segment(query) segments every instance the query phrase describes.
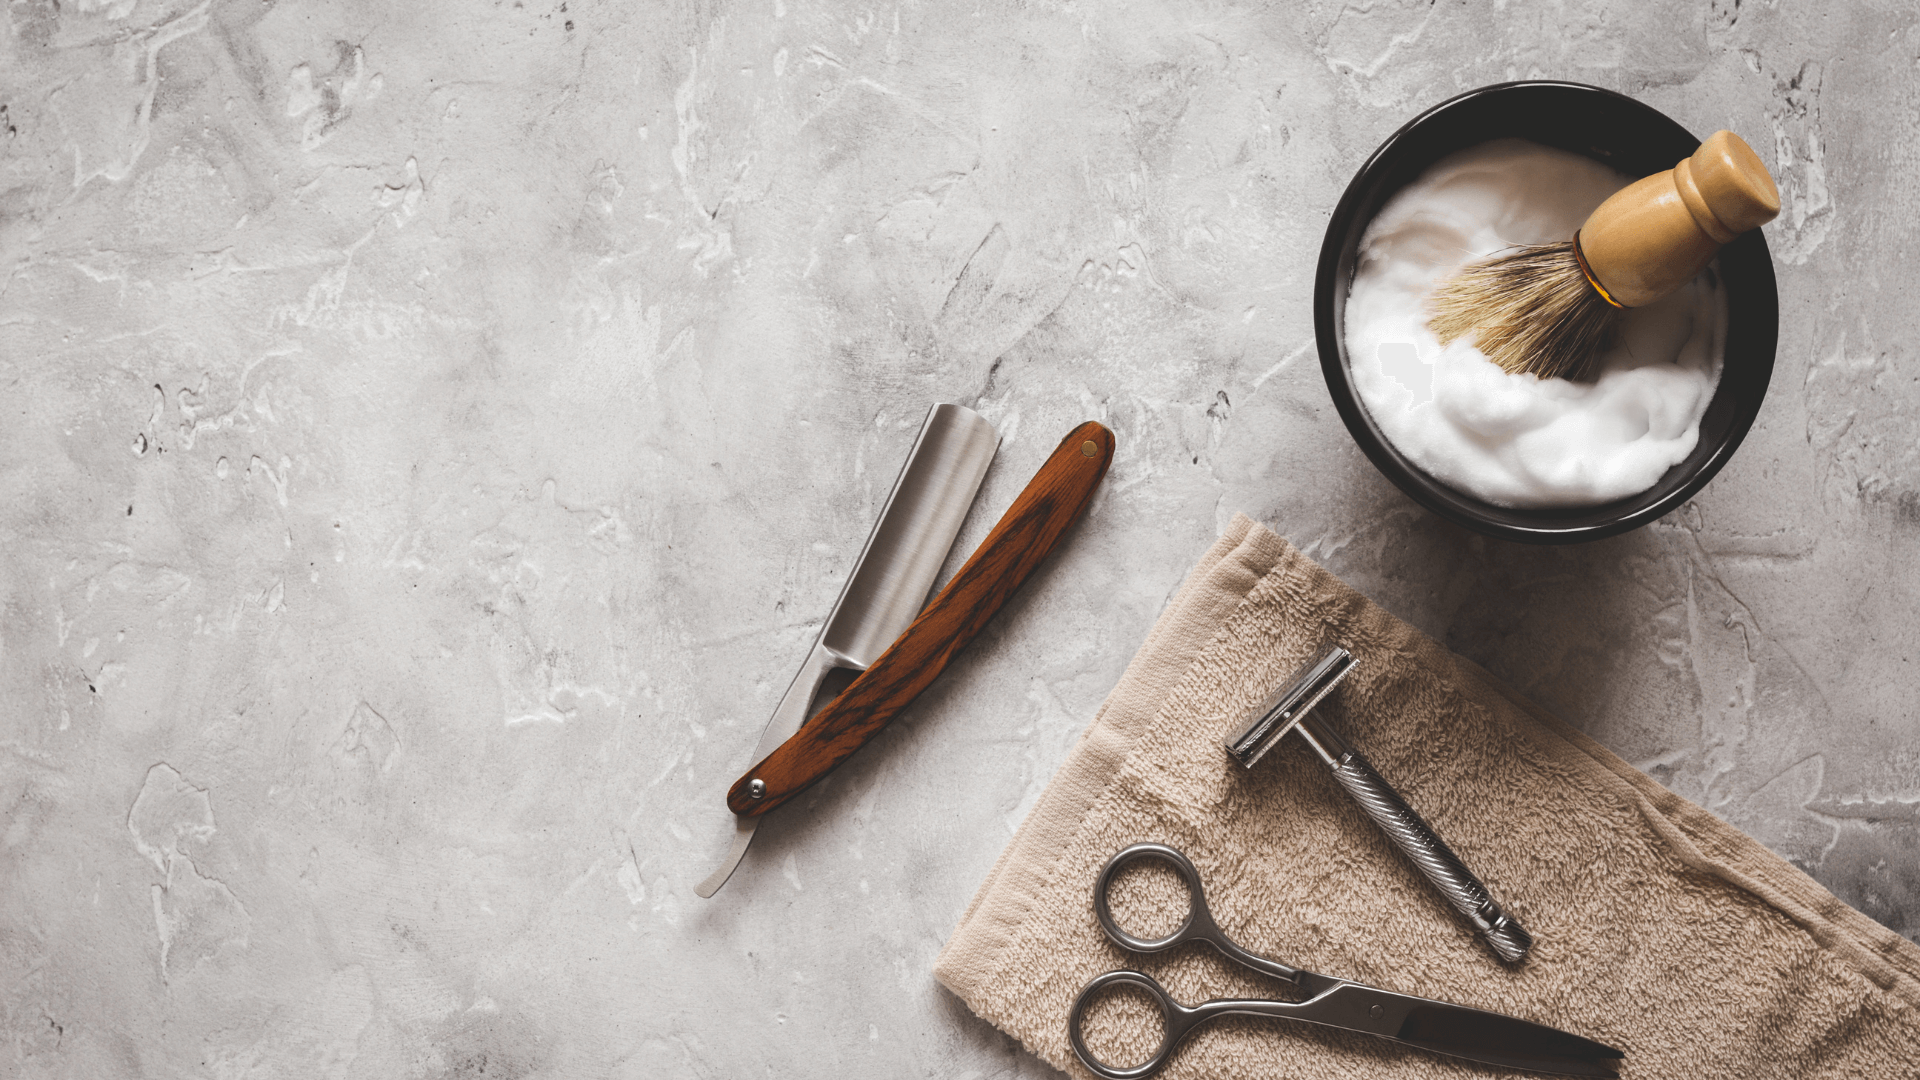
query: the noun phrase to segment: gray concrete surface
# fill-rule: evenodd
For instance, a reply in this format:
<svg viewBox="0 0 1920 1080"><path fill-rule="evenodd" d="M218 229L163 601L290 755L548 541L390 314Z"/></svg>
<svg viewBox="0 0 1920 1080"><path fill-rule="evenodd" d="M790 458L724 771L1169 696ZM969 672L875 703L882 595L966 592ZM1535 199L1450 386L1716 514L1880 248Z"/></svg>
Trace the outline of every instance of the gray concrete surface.
<svg viewBox="0 0 1920 1080"><path fill-rule="evenodd" d="M1920 930L1920 381L1911 253L1920 206L1920 14L1908 3L894 3L730 3L11 0L0 35L0 1074L22 1077L1046 1076L1049 1072L933 983L930 963L983 876L1191 564L1236 509L1255 515L1391 609L1505 678L1908 937ZM1404 119L1461 89L1521 76L1575 78L1634 94L1698 132L1730 126L1775 166L1787 209L1767 230L1781 280L1781 347L1767 407L1745 448L1695 502L1639 533L1575 549L1525 549L1470 536L1414 508L1356 452L1329 404L1311 349L1310 275L1327 214L1355 166ZM833 599L929 401L975 406L1006 438L958 549L970 550L1064 431L1092 417L1117 431L1119 457L1084 527L909 717L765 828L740 875L711 903L690 893L726 847L722 798Z"/></svg>

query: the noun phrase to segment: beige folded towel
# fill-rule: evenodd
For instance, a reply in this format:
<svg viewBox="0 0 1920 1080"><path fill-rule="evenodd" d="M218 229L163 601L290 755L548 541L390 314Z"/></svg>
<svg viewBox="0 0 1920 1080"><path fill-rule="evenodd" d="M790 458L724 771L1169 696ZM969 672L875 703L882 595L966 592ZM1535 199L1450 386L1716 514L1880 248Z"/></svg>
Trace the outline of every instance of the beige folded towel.
<svg viewBox="0 0 1920 1080"><path fill-rule="evenodd" d="M1283 985L1243 973L1196 944L1156 958L1129 954L1107 943L1091 913L1091 886L1108 857L1137 840L1168 842L1194 859L1221 928L1251 950L1325 974L1537 1020L1626 1050L1623 1077L1920 1077L1920 948L1868 919L1740 832L1681 798L1350 589L1271 532L1241 515L1197 566L985 882L936 964L936 976L976 1012L1055 1066L1086 1077L1069 1046L1065 1018L1077 993L1094 975L1123 966L1148 971L1185 1004L1226 996L1283 997ZM1347 645L1359 666L1321 708L1331 723L1364 752L1538 940L1528 962L1503 966L1350 800L1306 747L1290 737L1249 772L1230 761L1220 745L1248 711L1327 639ZM1288 1021L1232 1019L1199 1030L1174 1057L1163 1077L1399 1077L1516 1076L1372 1038ZM1143 1060L1152 1045L1139 1008L1120 1000L1089 1018L1089 1039L1111 1064ZM1149 884L1131 893L1135 919L1168 901Z"/></svg>

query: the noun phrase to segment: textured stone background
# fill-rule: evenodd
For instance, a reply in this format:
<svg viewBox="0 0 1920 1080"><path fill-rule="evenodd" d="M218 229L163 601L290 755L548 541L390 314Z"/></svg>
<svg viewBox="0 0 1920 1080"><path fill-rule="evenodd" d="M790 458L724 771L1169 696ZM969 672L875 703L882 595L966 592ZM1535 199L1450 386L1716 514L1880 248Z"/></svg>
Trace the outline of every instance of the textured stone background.
<svg viewBox="0 0 1920 1080"><path fill-rule="evenodd" d="M1920 921L1920 381L1910 255L1920 212L1920 15L1910 3L1619 2L1330 4L721 2L9 0L0 30L0 1074L25 1077L1041 1076L1045 1070L932 983L930 962L990 865L1189 567L1233 510L1248 510L1401 615L1504 677L1910 938ZM1310 275L1326 216L1355 166L1405 118L1461 89L1521 76L1572 77L1637 95L1699 133L1731 126L1775 165L1787 209L1768 230L1783 290L1780 352L1766 411L1739 456L1693 504L1637 534L1570 550L1487 543L1418 511L1364 462L1332 411L1311 350ZM909 718L765 828L739 875L710 903L690 894L727 844L722 799L842 582L927 403L944 398L985 412L1006 440L958 548L969 551L1063 432L1090 417L1116 429L1120 454L1084 527Z"/></svg>

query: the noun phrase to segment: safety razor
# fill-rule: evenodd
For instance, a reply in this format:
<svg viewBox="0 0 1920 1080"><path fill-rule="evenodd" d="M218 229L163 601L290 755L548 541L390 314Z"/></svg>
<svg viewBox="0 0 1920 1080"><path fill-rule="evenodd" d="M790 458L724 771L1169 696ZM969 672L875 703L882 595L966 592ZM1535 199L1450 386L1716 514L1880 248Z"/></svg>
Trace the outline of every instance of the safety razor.
<svg viewBox="0 0 1920 1080"><path fill-rule="evenodd" d="M1417 812L1379 774L1368 760L1335 732L1314 710L1354 668L1356 661L1345 648L1332 643L1323 648L1298 675L1256 709L1245 729L1224 744L1228 753L1244 767L1251 768L1289 732L1297 732L1332 772L1335 779L1504 961L1522 962L1533 944L1533 937L1493 901L1487 889Z"/></svg>

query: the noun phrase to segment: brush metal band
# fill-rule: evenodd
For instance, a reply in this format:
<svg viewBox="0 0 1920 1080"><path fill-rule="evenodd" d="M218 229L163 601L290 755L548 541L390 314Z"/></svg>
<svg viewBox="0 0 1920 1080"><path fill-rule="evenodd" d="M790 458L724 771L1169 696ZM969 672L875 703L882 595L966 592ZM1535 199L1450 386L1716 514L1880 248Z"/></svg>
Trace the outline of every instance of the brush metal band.
<svg viewBox="0 0 1920 1080"><path fill-rule="evenodd" d="M1582 249L1579 233L1577 231L1572 241L1572 250L1578 266L1591 286L1608 304L1617 309L1625 310L1625 306L1615 299L1601 283L1591 269Z"/></svg>

